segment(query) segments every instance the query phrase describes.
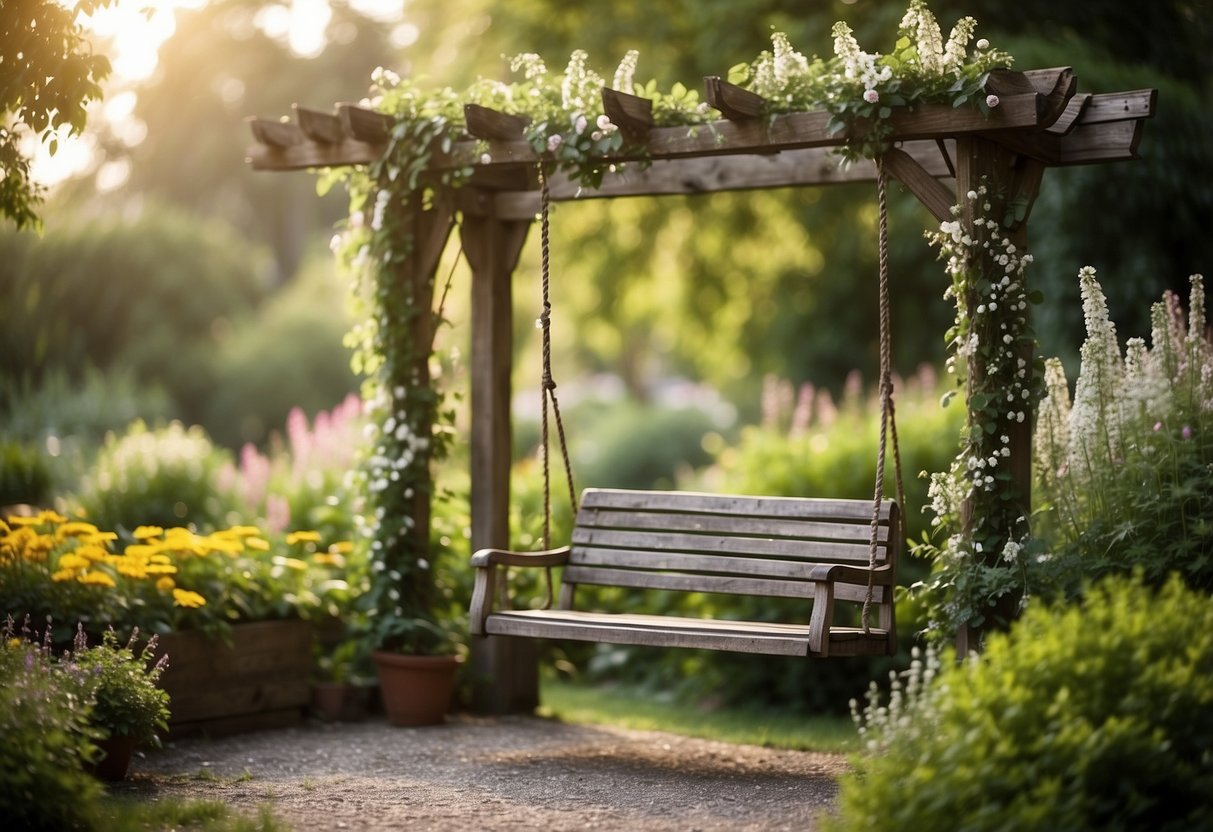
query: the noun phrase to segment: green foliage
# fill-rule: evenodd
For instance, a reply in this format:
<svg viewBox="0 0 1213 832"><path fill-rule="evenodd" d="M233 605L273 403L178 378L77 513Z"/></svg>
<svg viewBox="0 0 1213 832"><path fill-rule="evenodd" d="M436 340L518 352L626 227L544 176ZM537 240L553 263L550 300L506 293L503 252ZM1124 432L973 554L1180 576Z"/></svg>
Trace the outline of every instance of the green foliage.
<svg viewBox="0 0 1213 832"><path fill-rule="evenodd" d="M1062 364L1054 358L1047 363L1048 396L1042 405L1036 436L1038 493L1035 532L1051 545L1036 560L1036 591L1062 596L1080 593L1083 583L1108 573L1124 574L1137 569L1155 586L1177 571L1193 588L1213 590L1213 345L1205 325L1205 295L1201 276L1193 276L1187 321L1176 295L1169 293L1153 307L1152 347L1140 338L1129 338L1122 355L1102 289L1092 268L1079 273L1088 330L1072 403Z"/></svg>
<svg viewBox="0 0 1213 832"><path fill-rule="evenodd" d="M51 475L49 465L39 449L18 442L0 441L0 506L23 504L44 505L51 496Z"/></svg>
<svg viewBox="0 0 1213 832"><path fill-rule="evenodd" d="M215 384L207 399L202 423L216 442L235 449L245 442L264 443L273 427L283 425L295 407L313 415L333 406L358 387L341 340L352 324L344 310L344 289L332 270L331 261L325 260L326 269L316 263L270 297L253 318L242 316L219 345L213 361Z"/></svg>
<svg viewBox="0 0 1213 832"><path fill-rule="evenodd" d="M54 155L57 149L59 128L65 128L69 136L83 133L87 116L86 104L101 97L101 85L111 70L109 59L95 52L85 37L79 18L111 5L112 0L78 0L72 8L44 0L7 3L0 23L0 53L6 57L0 64L0 215L12 220L18 229L42 227L36 208L42 199L42 188L30 179L30 160L21 142L29 132Z"/></svg>
<svg viewBox="0 0 1213 832"><path fill-rule="evenodd" d="M149 742L158 743L157 731L167 731L169 715L169 695L157 686L167 660L156 661L154 654L156 639L154 635L139 651L135 651L137 630L123 646L112 628L103 633L101 643L90 647L82 625L74 641L72 653L64 655L62 663L71 664L82 675L93 703L89 722L104 733L104 737L130 737L140 744Z"/></svg>
<svg viewBox="0 0 1213 832"><path fill-rule="evenodd" d="M161 428L151 429L141 421L135 421L122 436L109 434L92 467L82 476L79 489L70 499L90 521L102 527L132 530L143 524L169 527L192 523L204 528L218 528L228 523L228 513L233 510L233 495L220 485L219 473L230 461L229 453L215 447L200 426L187 428L178 421Z"/></svg>
<svg viewBox="0 0 1213 832"><path fill-rule="evenodd" d="M6 279L0 285L0 308L5 309L5 325L0 328L0 375L12 385L27 377L36 390L45 374L55 371L77 378L90 366L103 370L129 366L140 384L164 387L185 420L198 424L215 387L214 352L232 322L246 315L262 298L265 286L257 252L244 243L229 226L203 223L174 211L150 211L134 222L107 220L47 233L40 241L12 232L0 234L0 257L6 264Z"/></svg>
<svg viewBox="0 0 1213 832"><path fill-rule="evenodd" d="M68 829L93 830L102 789L82 768L94 755L89 719L92 705L79 677L54 665L48 650L15 636L11 618L3 629L3 642L0 651L0 735L5 749L0 758L0 813L9 827L36 832L56 832Z"/></svg>
<svg viewBox="0 0 1213 832"><path fill-rule="evenodd" d="M1152 591L1136 580L1115 577L1095 586L1078 607L1031 605L1008 634L993 634L981 656L956 664L950 654L920 664L897 686L887 707L873 694L867 712L868 754L854 760L855 772L844 778L833 829L946 830L1064 829L1071 830L1183 830L1208 828L1207 808L1213 787L1208 748L1213 747L1213 606L1206 595L1188 591L1177 578Z"/></svg>

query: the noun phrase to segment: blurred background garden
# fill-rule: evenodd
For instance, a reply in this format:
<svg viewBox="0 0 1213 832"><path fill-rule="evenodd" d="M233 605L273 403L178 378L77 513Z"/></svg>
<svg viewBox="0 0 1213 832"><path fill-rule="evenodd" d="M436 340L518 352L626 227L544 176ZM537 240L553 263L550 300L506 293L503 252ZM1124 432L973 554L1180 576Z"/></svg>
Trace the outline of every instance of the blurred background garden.
<svg viewBox="0 0 1213 832"><path fill-rule="evenodd" d="M53 508L134 540L136 531L189 525L201 538L254 526L275 559L220 575L230 604L206 613L221 622L296 614L353 621L366 568L359 552L353 472L363 428L358 386L343 339L353 324L330 242L349 205L339 188L319 196L315 176L258 174L246 166L247 116L277 117L295 103L320 109L363 96L376 66L458 88L480 77L507 78L507 55L534 50L556 67L577 47L606 72L629 48L641 51L637 79L685 80L718 73L766 48L774 27L807 52L827 52L832 21L847 20L862 43L885 44L904 10L902 2L607 2L383 0L264 2L257 0L124 0L96 17L90 38L115 64L84 136L36 162L49 190L42 233L0 227L0 504ZM840 187L563 204L552 215L554 350L578 485L677 488L805 496L870 497L876 433L876 202L871 187ZM1119 333L1149 335L1152 305L1169 289L1188 299L1188 276L1213 264L1213 119L1213 16L1190 0L1053 3L937 0L931 8L946 25L965 13L1023 69L1073 65L1085 93L1156 87L1160 103L1136 163L1051 171L1033 213L1031 282L1046 298L1034 311L1042 356L1058 356L1074 378L1083 323L1077 270L1095 265ZM912 197L894 189L891 205L894 345L912 541L927 532L925 472L945 471L955 453L963 408L943 408L945 337L953 316L938 255L921 237L934 221ZM602 647L555 653L549 665L572 677L625 679L692 700L770 702L794 710L838 710L888 663L836 661L826 668L721 654L659 654ZM466 438L467 271L453 243L445 255L454 280L440 346L444 387L456 394L458 441L442 468L433 534L453 627L469 592ZM535 447L538 437L538 238L531 235L515 282L513 545L534 547L542 517ZM130 620L170 630L135 594L125 601ZM28 611L88 612L30 596ZM906 559L902 584L925 578L928 564ZM902 619L907 643L923 620L908 603ZM570 520L558 505L558 539Z"/></svg>

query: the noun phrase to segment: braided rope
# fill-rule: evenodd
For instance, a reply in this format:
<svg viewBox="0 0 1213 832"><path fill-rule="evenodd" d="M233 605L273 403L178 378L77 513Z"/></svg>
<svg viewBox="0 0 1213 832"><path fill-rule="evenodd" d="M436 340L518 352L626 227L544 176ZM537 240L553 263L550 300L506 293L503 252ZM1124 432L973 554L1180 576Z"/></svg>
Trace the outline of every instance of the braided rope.
<svg viewBox="0 0 1213 832"><path fill-rule="evenodd" d="M564 425L556 393L556 384L552 376L551 365L550 240L550 189L546 171L541 164L539 172L541 191L541 242L542 310L538 322L542 332L541 425L541 444L540 451L543 462L543 500L544 504L543 549L551 549L551 495L549 450L550 436L548 413L549 401L554 415L567 483L571 510L575 515L577 507L572 469ZM547 594L544 609L549 609L553 604L553 582L551 568L545 568Z"/></svg>
<svg viewBox="0 0 1213 832"><path fill-rule="evenodd" d="M868 583L862 610L862 626L865 634L870 634L870 610L874 595L874 573L878 548L878 531L885 473L886 451L890 433L892 438L898 502L904 508L905 500L900 451L895 422L895 411L892 394L890 302L888 283L888 219L886 174L882 159L876 158L879 212L879 341L881 416L880 438L875 479L870 535Z"/></svg>

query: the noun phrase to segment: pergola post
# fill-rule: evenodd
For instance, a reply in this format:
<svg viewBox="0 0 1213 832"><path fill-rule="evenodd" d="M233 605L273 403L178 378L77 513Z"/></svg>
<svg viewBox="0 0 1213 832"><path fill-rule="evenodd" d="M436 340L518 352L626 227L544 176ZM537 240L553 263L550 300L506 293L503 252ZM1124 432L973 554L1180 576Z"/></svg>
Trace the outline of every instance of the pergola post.
<svg viewBox="0 0 1213 832"><path fill-rule="evenodd" d="M1003 217L1012 206L1019 206L1016 221L1002 230L1019 251L1027 250L1027 220L1039 191L1044 169L1039 161L1015 153L1004 145L980 136L967 136L956 139L956 181L957 203L962 206L960 220L965 231L980 241L985 235L972 221L978 216ZM1019 516L1031 517L1032 437L1036 404L1030 400L1022 405L1027 417L1021 422L1010 419L999 420L998 432L1009 437L1009 470L1012 478L1000 487L1011 496L1006 510ZM984 628L964 626L956 634L957 652L961 657L979 648ZM986 367L976 354L970 355L967 366L967 395L971 401L974 390L981 389ZM1014 618L1020 598L1004 595L990 612L997 619L1008 622ZM1035 357L1032 344L1020 342L1019 357L1030 367ZM979 199L992 205L988 212L966 195L979 189L984 184L987 193ZM970 296L959 300L967 305L970 318L974 315L973 306L985 299ZM971 504L965 504L963 522L966 535L971 527ZM973 407L967 406L968 426L973 427L976 416ZM999 552L988 552L983 555L992 562L1000 557Z"/></svg>
<svg viewBox="0 0 1213 832"><path fill-rule="evenodd" d="M512 438L510 413L512 352L512 275L531 224L530 220L504 220L491 212L492 201L488 194L473 191L462 195L464 210L460 231L464 253L472 269L470 390L471 394L470 466L471 470L471 549L509 548L509 509ZM534 640L489 637L472 641L471 660L476 677L473 705L477 711L492 713L531 712L538 704L538 654ZM508 582L498 584L504 593Z"/></svg>

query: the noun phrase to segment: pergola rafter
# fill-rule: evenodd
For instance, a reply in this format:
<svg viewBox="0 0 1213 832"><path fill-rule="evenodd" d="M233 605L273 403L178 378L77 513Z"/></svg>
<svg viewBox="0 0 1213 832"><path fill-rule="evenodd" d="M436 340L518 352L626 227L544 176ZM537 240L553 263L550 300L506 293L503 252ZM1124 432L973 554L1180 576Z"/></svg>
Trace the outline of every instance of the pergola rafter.
<svg viewBox="0 0 1213 832"><path fill-rule="evenodd" d="M962 205L960 220L970 228L973 207L965 196L985 182L996 216L1014 207L1017 219L1006 231L1008 239L1026 250L1028 219L1046 168L1136 160L1145 122L1155 114L1157 91L1148 89L1107 94L1078 94L1078 78L1068 66L1027 72L1001 70L991 73L986 90L1000 101L986 116L974 109L931 104L895 109L891 119L893 148L883 156L885 170L910 190L939 221L952 219L953 205ZM421 212L414 237L427 243L401 265L397 281L419 284L432 279L456 209L463 214L460 235L472 272L472 448L472 550L508 546L512 314L510 285L519 253L539 207L537 172L541 158L523 138L526 122L522 117L470 105L465 109L468 137L456 137L449 153L432 159L432 170L472 167L472 175L456 193L440 193L433 210ZM559 174L551 180L553 201L812 186L876 180L876 165L866 162L844 165L834 152L847 141L847 134L830 134L828 111L799 112L765 117L766 101L715 76L705 79L707 102L722 113L722 120L692 127L654 127L650 101L603 89L604 111L629 139L625 146L643 146L645 165L625 153L603 160L622 163L597 189L587 189ZM362 106L342 103L331 113L296 107L293 120L249 119L254 138L248 161L255 170L284 171L375 163L386 151L393 118ZM496 711L532 709L537 702L535 662L526 642L490 644L476 660L482 672L494 678L493 689L480 705ZM1031 418L1009 426L1012 481L1025 504L1031 489ZM983 378L983 368L970 358L969 378ZM960 649L967 653L971 633L960 633Z"/></svg>

